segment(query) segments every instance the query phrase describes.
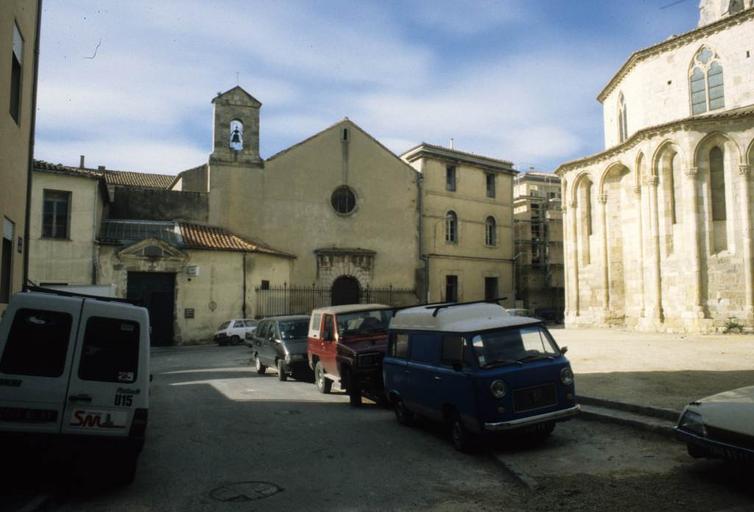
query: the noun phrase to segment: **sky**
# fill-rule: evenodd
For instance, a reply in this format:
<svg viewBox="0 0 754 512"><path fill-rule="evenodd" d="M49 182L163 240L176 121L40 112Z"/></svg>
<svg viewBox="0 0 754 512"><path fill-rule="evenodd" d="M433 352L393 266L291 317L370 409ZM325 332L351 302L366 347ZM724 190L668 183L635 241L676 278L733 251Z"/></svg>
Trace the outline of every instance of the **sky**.
<svg viewBox="0 0 754 512"><path fill-rule="evenodd" d="M632 52L695 28L698 16L698 0L399 0L159 0L45 0L43 6L35 158L75 166L85 154L86 166L173 174L206 162L211 151L213 119L211 100L218 93L240 85L261 102L260 153L264 159L347 117L399 154L422 142L448 146L452 137L456 149L514 162L518 169L554 170L561 163L603 150L602 108L595 97Z"/></svg>

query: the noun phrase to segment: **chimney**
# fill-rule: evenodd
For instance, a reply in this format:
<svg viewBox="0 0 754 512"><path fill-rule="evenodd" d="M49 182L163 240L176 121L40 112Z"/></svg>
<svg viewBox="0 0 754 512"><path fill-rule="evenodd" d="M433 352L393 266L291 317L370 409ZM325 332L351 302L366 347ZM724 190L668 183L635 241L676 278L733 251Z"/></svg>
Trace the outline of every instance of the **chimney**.
<svg viewBox="0 0 754 512"><path fill-rule="evenodd" d="M454 138L450 138L450 144L449 148L453 150L454 148Z"/></svg>
<svg viewBox="0 0 754 512"><path fill-rule="evenodd" d="M85 155L80 155L80 164L79 168L82 169L86 168L85 167Z"/></svg>

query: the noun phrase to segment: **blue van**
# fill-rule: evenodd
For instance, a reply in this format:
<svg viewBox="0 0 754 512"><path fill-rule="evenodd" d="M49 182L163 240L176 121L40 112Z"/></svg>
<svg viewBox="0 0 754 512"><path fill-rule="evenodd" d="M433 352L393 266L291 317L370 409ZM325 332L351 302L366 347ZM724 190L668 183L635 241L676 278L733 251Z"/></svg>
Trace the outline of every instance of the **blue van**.
<svg viewBox="0 0 754 512"><path fill-rule="evenodd" d="M453 446L465 452L479 434L527 428L545 437L551 433L556 422L568 419L578 413L579 407L575 401L574 377L565 354L566 348L560 349L540 320L510 315L500 305L488 303L469 303L419 306L397 311L391 322L387 354L383 362L383 374L386 394L394 407L397 420L403 424L410 424L417 415L449 424Z"/></svg>

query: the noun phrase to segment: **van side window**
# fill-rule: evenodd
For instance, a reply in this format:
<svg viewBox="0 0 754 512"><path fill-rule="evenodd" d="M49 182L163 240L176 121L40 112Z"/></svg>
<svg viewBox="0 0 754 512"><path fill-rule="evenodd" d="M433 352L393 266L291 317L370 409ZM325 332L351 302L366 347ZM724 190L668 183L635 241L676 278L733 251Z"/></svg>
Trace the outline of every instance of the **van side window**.
<svg viewBox="0 0 754 512"><path fill-rule="evenodd" d="M409 336L404 333L391 333L390 355L396 358L407 359L409 352Z"/></svg>
<svg viewBox="0 0 754 512"><path fill-rule="evenodd" d="M312 333L313 337L317 338L319 337L320 323L321 315L319 314L313 314L311 318L310 329Z"/></svg>
<svg viewBox="0 0 754 512"><path fill-rule="evenodd" d="M256 331L256 336L263 339L267 336L266 335L268 328L269 322L265 321L261 321Z"/></svg>
<svg viewBox="0 0 754 512"><path fill-rule="evenodd" d="M436 363L440 361L440 349L441 347L439 334L412 334L410 338L410 359L417 362Z"/></svg>
<svg viewBox="0 0 754 512"><path fill-rule="evenodd" d="M322 327L322 339L326 341L334 339L333 318L331 315L324 315Z"/></svg>
<svg viewBox="0 0 754 512"><path fill-rule="evenodd" d="M140 329L139 324L133 321L100 317L91 317L87 322L83 343L81 359L79 369L79 377L83 380L130 383L136 381L138 365Z"/></svg>
<svg viewBox="0 0 754 512"><path fill-rule="evenodd" d="M463 337L455 335L444 335L442 338L442 348L441 361L445 364L450 364L456 360L459 354L464 364L468 366L468 357L466 357L467 352ZM457 349L459 342L461 345L461 353L457 354Z"/></svg>
<svg viewBox="0 0 754 512"><path fill-rule="evenodd" d="M20 309L16 313L8 335L6 346L0 364L0 372L8 374L41 376L46 377L60 377L64 371L72 323L71 315L63 312L25 309Z"/></svg>

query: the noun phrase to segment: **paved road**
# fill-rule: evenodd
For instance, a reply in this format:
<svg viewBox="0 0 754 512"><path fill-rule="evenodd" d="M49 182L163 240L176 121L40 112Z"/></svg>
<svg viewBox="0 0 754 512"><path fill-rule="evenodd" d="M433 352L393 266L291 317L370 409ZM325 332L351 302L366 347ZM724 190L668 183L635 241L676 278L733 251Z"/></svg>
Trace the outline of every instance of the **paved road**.
<svg viewBox="0 0 754 512"><path fill-rule="evenodd" d="M391 412L371 405L354 411L343 394L321 395L310 382L279 382L273 373L261 377L250 368L248 349L241 347L203 347L155 351L153 358L154 379L148 438L135 482L130 487L98 490L83 485L59 489L50 510L92 512L306 510L610 510L726 510L754 504L754 494L750 489L751 475L716 462L694 462L686 456L683 447L665 439L614 426L576 420L559 425L552 439L540 446L525 445L519 439L498 443L494 450L469 456L454 451L439 429L426 425L411 429L397 425Z"/></svg>

